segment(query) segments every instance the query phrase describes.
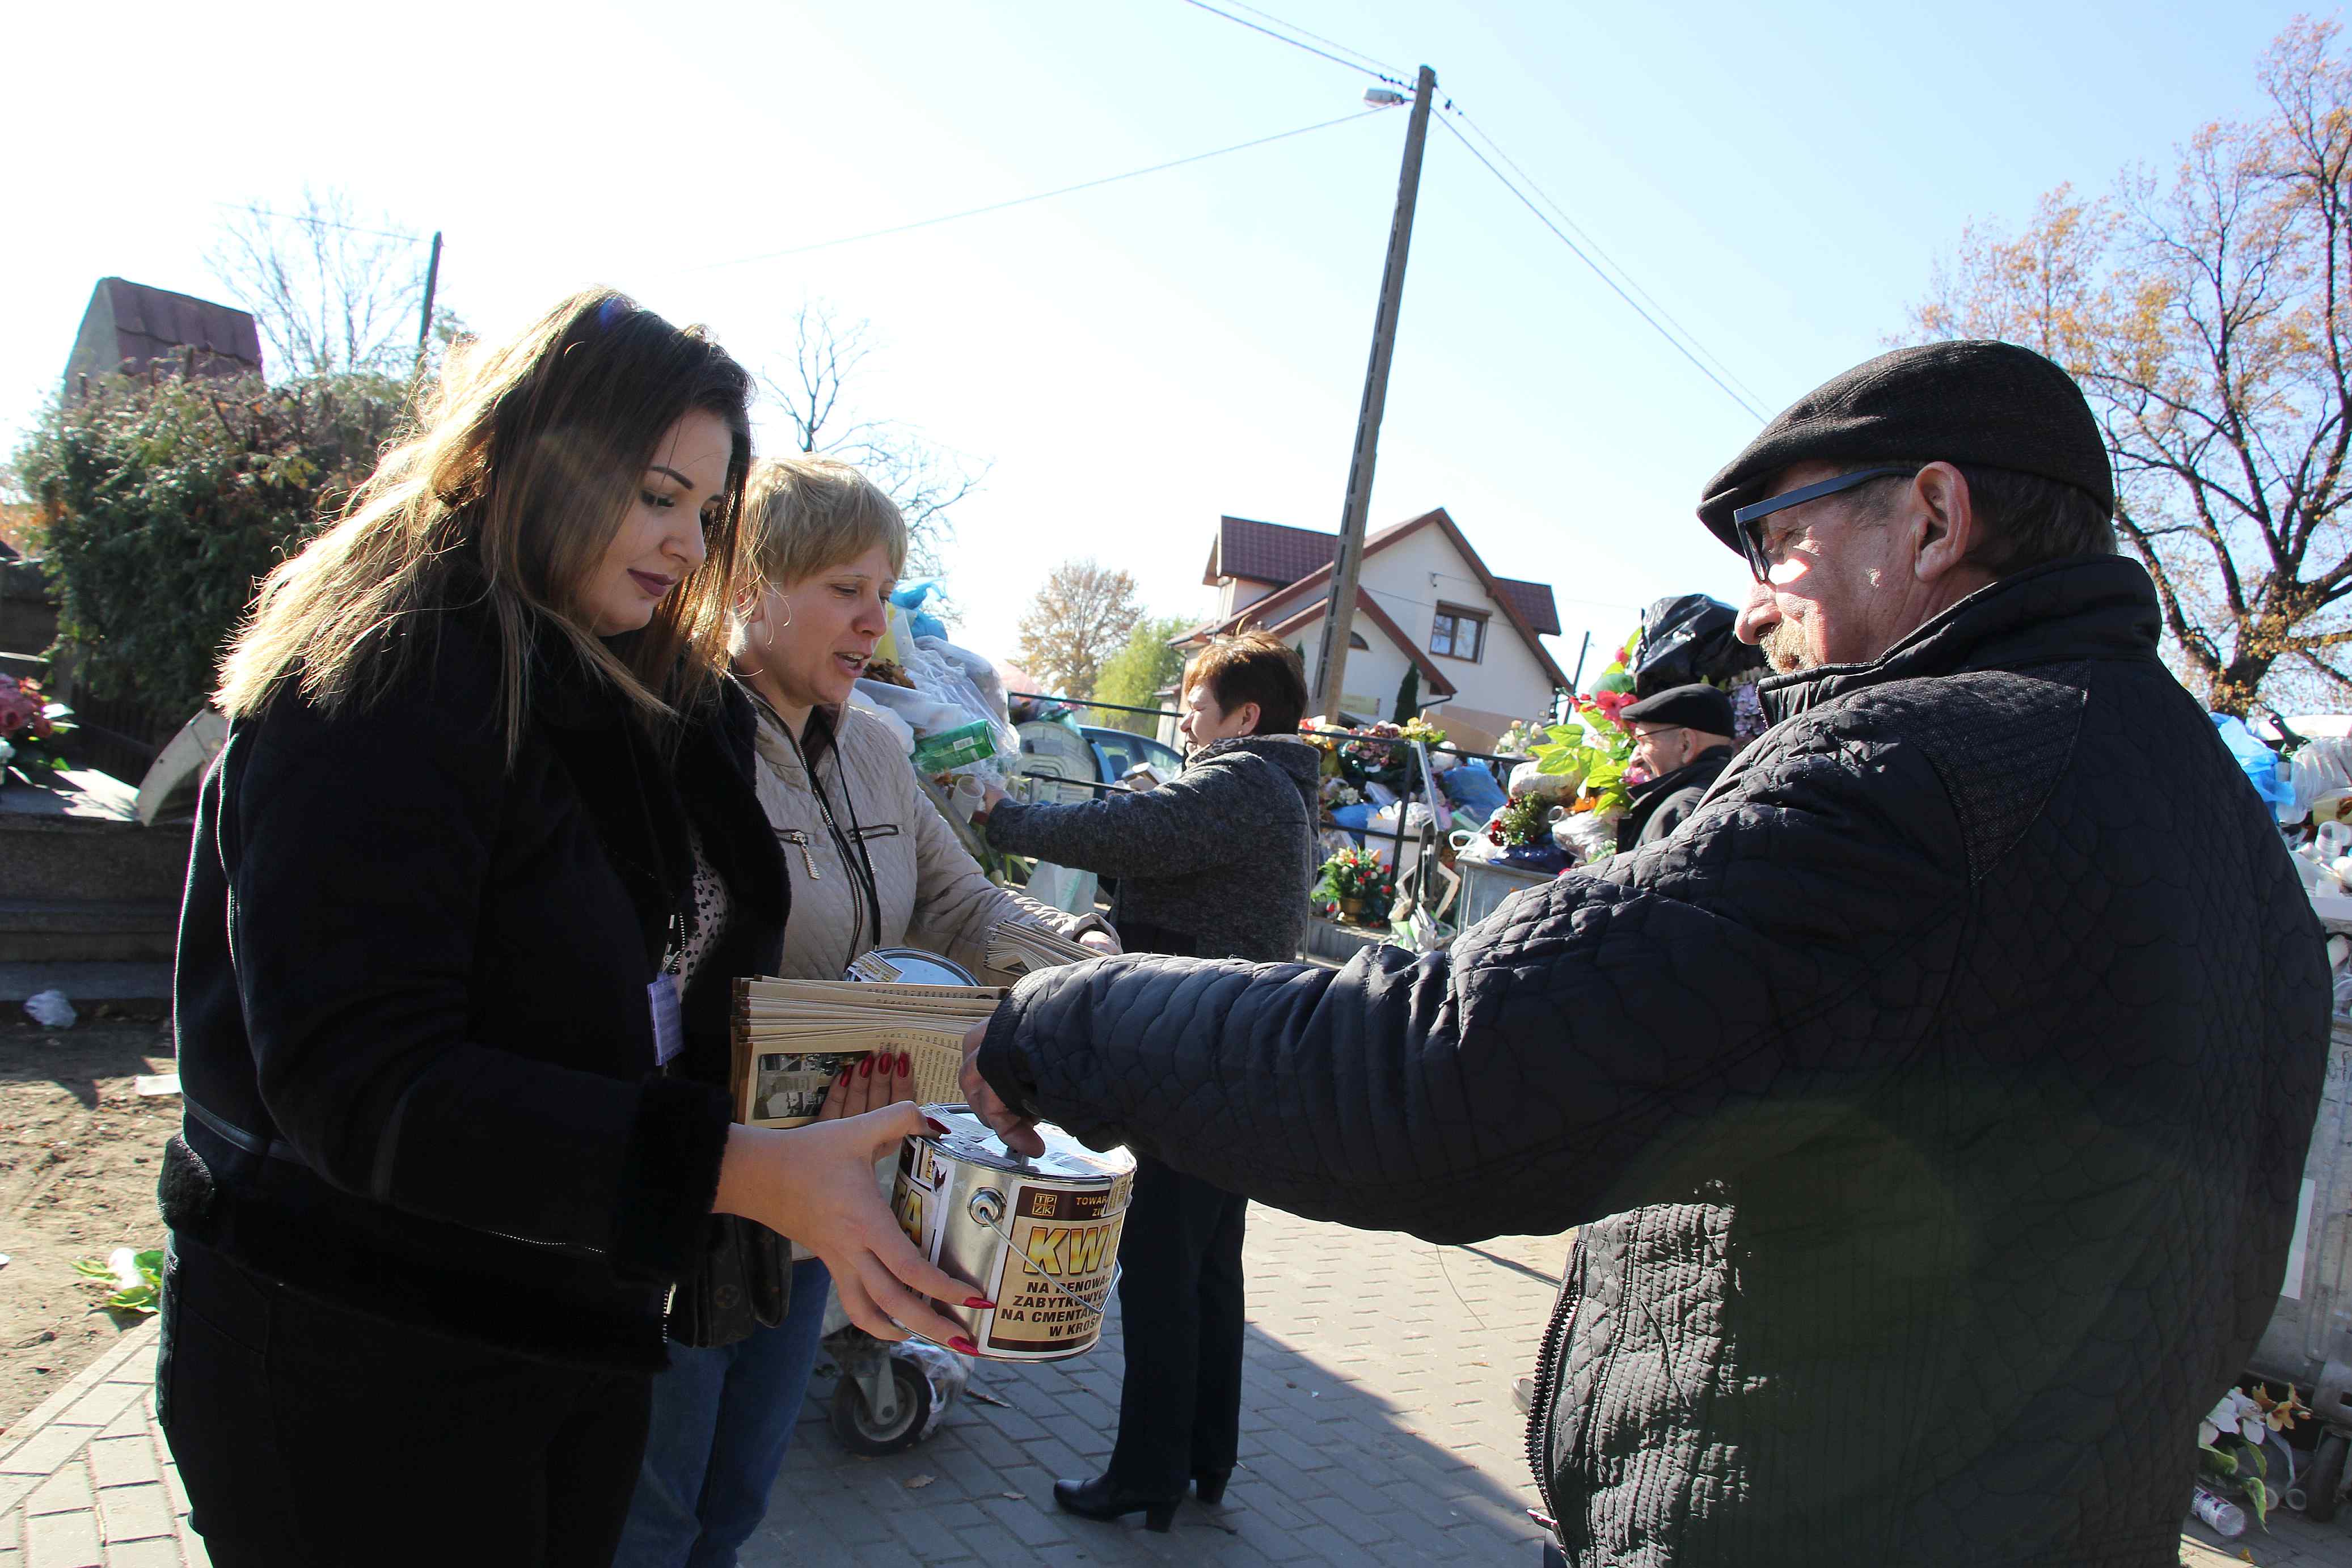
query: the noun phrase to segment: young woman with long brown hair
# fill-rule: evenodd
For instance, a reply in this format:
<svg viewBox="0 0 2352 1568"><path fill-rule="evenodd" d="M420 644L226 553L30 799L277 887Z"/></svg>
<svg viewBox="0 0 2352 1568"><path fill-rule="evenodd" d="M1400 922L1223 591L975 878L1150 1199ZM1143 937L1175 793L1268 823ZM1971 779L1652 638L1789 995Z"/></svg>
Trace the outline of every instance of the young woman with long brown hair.
<svg viewBox="0 0 2352 1568"><path fill-rule="evenodd" d="M923 1122L912 1105L786 1133L732 1124L724 1085L728 979L773 963L785 921L777 851L752 789L750 706L721 676L749 444L749 377L718 345L605 291L570 298L502 348L468 356L337 522L272 574L226 664L219 698L232 734L203 791L180 939L175 1003L187 1123L168 1151L161 1197L171 1233L158 1387L163 1420L213 1560L221 1563L606 1563L635 1479L671 1286L707 1251L715 1214L747 1217L825 1257L852 1315L876 1333L955 1334L919 1296L967 1293L904 1243L873 1185L872 1160Z"/></svg>

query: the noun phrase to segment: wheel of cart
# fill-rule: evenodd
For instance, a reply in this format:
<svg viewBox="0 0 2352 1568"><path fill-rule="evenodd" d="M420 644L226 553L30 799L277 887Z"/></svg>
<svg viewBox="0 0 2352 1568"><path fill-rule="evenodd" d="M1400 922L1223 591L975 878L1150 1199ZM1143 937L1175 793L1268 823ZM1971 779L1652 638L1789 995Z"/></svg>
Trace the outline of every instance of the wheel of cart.
<svg viewBox="0 0 2352 1568"><path fill-rule="evenodd" d="M913 1340L894 1344L874 1338L850 1322L835 1291L829 1295L823 1343L840 1373L829 1409L829 1424L837 1439L849 1452L877 1458L908 1449L932 1434L968 1383L968 1372L961 1358L940 1347Z"/></svg>
<svg viewBox="0 0 2352 1568"><path fill-rule="evenodd" d="M2295 1236L2275 1311L2247 1369L2253 1377L2309 1391L2307 1402L2323 1430L2315 1448L2302 1454L2280 1438L2290 1469L2281 1500L2317 1522L2334 1520L2341 1506L2352 1449L2352 1160L2345 1157L2352 1137L2352 1117L2347 1117L2347 1085L2352 1085L2352 1018L2338 1015L2332 1030L2330 1061L2302 1183ZM2324 907L2320 912L2332 932L2352 931L2352 922Z"/></svg>

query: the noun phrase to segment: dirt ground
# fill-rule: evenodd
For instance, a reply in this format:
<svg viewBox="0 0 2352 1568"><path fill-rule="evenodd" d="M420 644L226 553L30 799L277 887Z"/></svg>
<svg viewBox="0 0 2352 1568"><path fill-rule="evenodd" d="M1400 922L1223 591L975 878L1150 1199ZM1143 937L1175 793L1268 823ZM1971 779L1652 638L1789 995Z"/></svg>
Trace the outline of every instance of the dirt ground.
<svg viewBox="0 0 2352 1568"><path fill-rule="evenodd" d="M158 1019L90 1015L68 1031L42 1030L12 1006L0 1028L0 1252L9 1260L0 1270L0 1435L100 1354L134 1318L118 1321L98 1305L102 1293L74 1272L77 1259L102 1259L119 1245L140 1250L162 1246L163 1230L153 1196L162 1146L179 1124L177 1097L138 1098L133 1088L137 1074L176 1071L168 1031Z"/></svg>

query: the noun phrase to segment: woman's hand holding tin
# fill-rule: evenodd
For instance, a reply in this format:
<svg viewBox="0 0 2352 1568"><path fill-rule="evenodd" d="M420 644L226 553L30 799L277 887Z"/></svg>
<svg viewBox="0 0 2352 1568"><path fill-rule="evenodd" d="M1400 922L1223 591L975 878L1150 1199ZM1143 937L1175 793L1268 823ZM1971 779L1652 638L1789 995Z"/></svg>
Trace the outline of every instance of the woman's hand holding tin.
<svg viewBox="0 0 2352 1568"><path fill-rule="evenodd" d="M961 1350L964 1331L934 1310L927 1297L959 1301L972 1294L971 1287L928 1262L907 1239L877 1189L873 1166L902 1140L936 1130L917 1105L906 1102L789 1130L734 1125L730 1129L714 1210L749 1218L808 1248L827 1264L847 1315L868 1333L893 1343L913 1334Z"/></svg>

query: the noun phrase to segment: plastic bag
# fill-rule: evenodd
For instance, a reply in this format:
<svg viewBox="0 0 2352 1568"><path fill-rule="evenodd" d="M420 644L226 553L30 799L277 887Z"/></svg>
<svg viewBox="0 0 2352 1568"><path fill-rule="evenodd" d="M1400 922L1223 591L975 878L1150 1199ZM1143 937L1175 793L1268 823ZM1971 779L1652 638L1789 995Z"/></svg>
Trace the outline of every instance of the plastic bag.
<svg viewBox="0 0 2352 1568"><path fill-rule="evenodd" d="M1568 814L1552 824L1554 841L1573 855L1579 865L1590 865L1604 859L1615 852L1616 841L1615 823L1591 812Z"/></svg>
<svg viewBox="0 0 2352 1568"><path fill-rule="evenodd" d="M2322 738L2308 741L2294 753L2290 764L2294 805L2299 816L2317 813L2323 821L2336 819L2347 800L2352 800L2352 739Z"/></svg>
<svg viewBox="0 0 2352 1568"><path fill-rule="evenodd" d="M941 733L971 721L968 716L953 705L921 691L862 677L856 681L854 689L860 705L888 713L905 725L913 737Z"/></svg>
<svg viewBox="0 0 2352 1568"><path fill-rule="evenodd" d="M1370 825L1375 808L1367 801L1331 809L1327 815L1341 830L1349 831L1346 847L1361 848L1364 841L1361 830Z"/></svg>
<svg viewBox="0 0 2352 1568"><path fill-rule="evenodd" d="M2278 754L2251 733L2242 720L2231 715L2210 715L2221 740L2263 800L2273 806L2293 806L2295 792L2285 776L2285 765Z"/></svg>
<svg viewBox="0 0 2352 1568"><path fill-rule="evenodd" d="M1035 864L1024 890L1028 896L1066 913L1081 915L1094 912L1098 882L1097 873L1041 861Z"/></svg>
<svg viewBox="0 0 2352 1568"><path fill-rule="evenodd" d="M1514 800L1538 794L1556 800L1573 794L1581 781L1575 774L1543 774L1536 761L1527 761L1514 768L1509 779L1508 794Z"/></svg>
<svg viewBox="0 0 2352 1568"><path fill-rule="evenodd" d="M1734 632L1737 611L1707 595L1693 593L1654 601L1644 615L1638 659L1632 672L1636 697L1646 697L1674 687L1706 681L1722 685L1747 670L1761 667L1765 661L1761 648L1739 643Z"/></svg>
<svg viewBox="0 0 2352 1568"><path fill-rule="evenodd" d="M860 680L848 706L890 732L903 753L911 756L916 745L914 731L907 721L885 704L866 700L867 681ZM905 688L890 687L895 692Z"/></svg>
<svg viewBox="0 0 2352 1568"><path fill-rule="evenodd" d="M1441 789L1455 806L1476 811L1482 820L1506 803L1505 791L1486 766L1474 764L1459 767L1439 775L1437 781Z"/></svg>
<svg viewBox="0 0 2352 1568"><path fill-rule="evenodd" d="M36 993L24 1001L23 1010L37 1023L46 1028L58 1029L71 1029L78 1020L78 1014L63 990L51 988Z"/></svg>
<svg viewBox="0 0 2352 1568"><path fill-rule="evenodd" d="M893 605L907 612L910 635L913 639L946 637L946 627L939 618L924 610L925 603L934 593L941 591L936 580L920 580L898 587L889 597Z"/></svg>
<svg viewBox="0 0 2352 1568"><path fill-rule="evenodd" d="M988 660L936 637L917 636L904 652L903 667L919 693L953 709L956 720L929 727L915 722L919 747L923 740L979 723L985 726L987 755L951 764L950 770L1002 780L1008 764L1020 755L1020 739L1008 716L1002 684Z"/></svg>
<svg viewBox="0 0 2352 1568"><path fill-rule="evenodd" d="M1538 843L1502 847L1494 858L1496 862L1521 871L1555 873L1567 869L1573 863L1571 852L1555 842Z"/></svg>
<svg viewBox="0 0 2352 1568"><path fill-rule="evenodd" d="M1408 804L1394 803L1383 806L1372 813L1367 826L1380 833L1401 834L1402 841L1389 837L1369 836L1369 849L1382 864L1393 864L1400 885L1412 874L1421 852L1417 834L1433 819L1429 806L1415 800Z"/></svg>
<svg viewBox="0 0 2352 1568"><path fill-rule="evenodd" d="M1464 861L1485 862L1496 859L1502 852L1502 846L1496 844L1483 825L1474 828L1458 828L1452 833L1450 840L1457 863Z"/></svg>

